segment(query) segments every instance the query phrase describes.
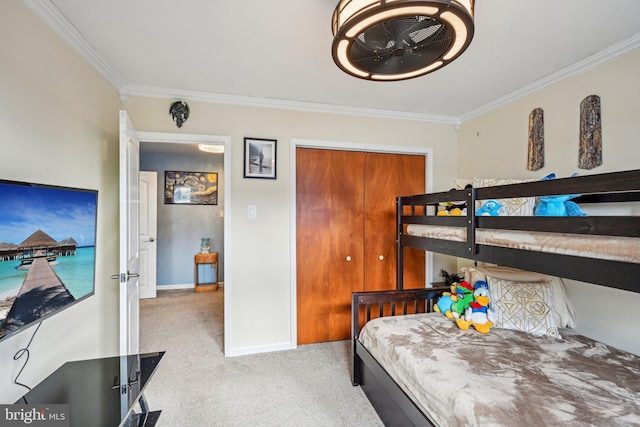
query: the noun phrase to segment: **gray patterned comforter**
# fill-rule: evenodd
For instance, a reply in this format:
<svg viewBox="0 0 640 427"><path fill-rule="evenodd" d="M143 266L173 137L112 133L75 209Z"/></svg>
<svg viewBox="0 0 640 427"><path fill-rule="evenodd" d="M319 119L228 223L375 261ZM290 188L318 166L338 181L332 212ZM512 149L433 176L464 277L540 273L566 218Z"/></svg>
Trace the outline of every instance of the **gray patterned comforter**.
<svg viewBox="0 0 640 427"><path fill-rule="evenodd" d="M569 329L561 329L562 339L539 337L516 331L494 328L485 336L474 330L461 331L451 320L438 313L432 313L374 319L365 326L359 336L360 341L437 426L640 426L640 357L614 348L580 335Z"/></svg>

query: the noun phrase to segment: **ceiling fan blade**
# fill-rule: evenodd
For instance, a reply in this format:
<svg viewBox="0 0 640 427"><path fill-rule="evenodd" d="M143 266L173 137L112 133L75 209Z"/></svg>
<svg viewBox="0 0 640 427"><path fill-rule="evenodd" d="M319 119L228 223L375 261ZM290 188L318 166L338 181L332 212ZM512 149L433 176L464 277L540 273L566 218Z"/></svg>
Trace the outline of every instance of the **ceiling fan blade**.
<svg viewBox="0 0 640 427"><path fill-rule="evenodd" d="M391 32L396 40L399 41L408 37L410 33L416 32L422 27L422 23L418 16L406 16L398 18L390 20L385 23L386 28Z"/></svg>
<svg viewBox="0 0 640 427"><path fill-rule="evenodd" d="M359 39L371 47L379 49L384 49L388 47L390 40L395 40L391 32L390 33L383 23L378 24L368 28L361 33L362 38L359 37Z"/></svg>

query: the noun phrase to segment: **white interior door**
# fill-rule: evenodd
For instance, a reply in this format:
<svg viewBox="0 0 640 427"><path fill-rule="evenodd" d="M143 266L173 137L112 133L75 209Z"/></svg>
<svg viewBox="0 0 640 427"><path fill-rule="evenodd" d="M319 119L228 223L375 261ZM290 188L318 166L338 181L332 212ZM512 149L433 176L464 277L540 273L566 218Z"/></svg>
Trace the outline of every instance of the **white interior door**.
<svg viewBox="0 0 640 427"><path fill-rule="evenodd" d="M156 289L157 255L157 172L139 171L140 208L139 250L140 256L140 273L139 284L140 298L155 298L157 293Z"/></svg>
<svg viewBox="0 0 640 427"><path fill-rule="evenodd" d="M139 141L126 111L120 111L119 165L120 205L120 254L119 258L120 302L120 355L139 354L139 210Z"/></svg>

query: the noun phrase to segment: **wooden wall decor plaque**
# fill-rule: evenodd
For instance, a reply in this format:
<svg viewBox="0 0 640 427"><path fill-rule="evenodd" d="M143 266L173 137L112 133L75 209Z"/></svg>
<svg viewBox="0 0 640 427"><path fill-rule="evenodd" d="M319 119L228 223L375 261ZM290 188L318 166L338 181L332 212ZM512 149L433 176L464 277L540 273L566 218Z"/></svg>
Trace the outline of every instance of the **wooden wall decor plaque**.
<svg viewBox="0 0 640 427"><path fill-rule="evenodd" d="M540 169L544 166L544 116L543 109L537 108L532 110L529 116L529 126L528 149L528 157L527 170L536 171Z"/></svg>
<svg viewBox="0 0 640 427"><path fill-rule="evenodd" d="M592 169L602 164L602 141L601 118L601 106L600 97L596 95L590 95L583 99L580 105L580 130L579 153L578 167L582 169Z"/></svg>

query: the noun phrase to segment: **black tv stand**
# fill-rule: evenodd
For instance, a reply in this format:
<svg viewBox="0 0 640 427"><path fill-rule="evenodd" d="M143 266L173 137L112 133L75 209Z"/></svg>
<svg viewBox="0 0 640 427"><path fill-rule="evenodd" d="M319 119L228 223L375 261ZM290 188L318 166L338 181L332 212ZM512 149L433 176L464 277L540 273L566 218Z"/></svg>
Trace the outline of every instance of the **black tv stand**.
<svg viewBox="0 0 640 427"><path fill-rule="evenodd" d="M109 427L119 426L126 427L153 427L157 422L161 411L150 411L143 392L165 352L141 354L67 362L18 400L15 404L62 404L69 405L70 427L100 426ZM121 372L127 372L127 381L120 381Z"/></svg>

